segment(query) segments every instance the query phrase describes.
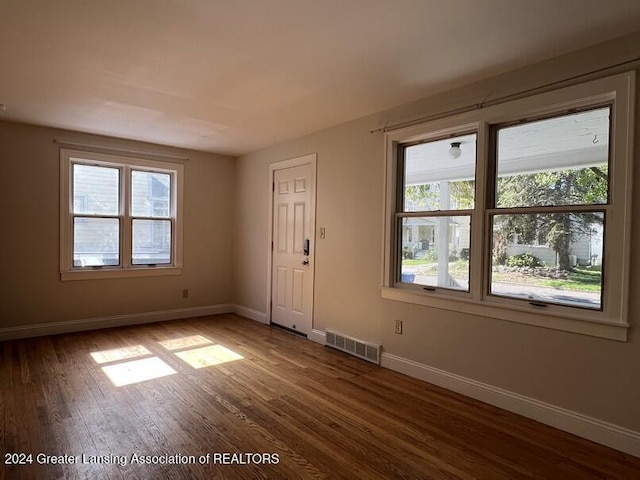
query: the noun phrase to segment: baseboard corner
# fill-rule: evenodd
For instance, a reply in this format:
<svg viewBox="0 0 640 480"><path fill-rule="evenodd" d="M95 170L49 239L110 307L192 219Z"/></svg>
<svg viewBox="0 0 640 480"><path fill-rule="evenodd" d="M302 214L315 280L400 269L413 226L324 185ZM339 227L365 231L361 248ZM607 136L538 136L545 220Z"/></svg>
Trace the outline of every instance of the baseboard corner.
<svg viewBox="0 0 640 480"><path fill-rule="evenodd" d="M267 318L267 314L238 304L232 304L232 312L263 324L268 324Z"/></svg>

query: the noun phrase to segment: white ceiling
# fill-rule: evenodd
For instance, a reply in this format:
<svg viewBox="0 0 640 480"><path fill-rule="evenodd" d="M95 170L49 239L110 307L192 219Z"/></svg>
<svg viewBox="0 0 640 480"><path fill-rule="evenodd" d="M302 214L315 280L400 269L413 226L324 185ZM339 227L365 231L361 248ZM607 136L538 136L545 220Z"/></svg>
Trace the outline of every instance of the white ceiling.
<svg viewBox="0 0 640 480"><path fill-rule="evenodd" d="M640 25L640 1L634 0L275 0L0 0L0 102L8 107L0 115L1 119L77 130L215 152L237 155L415 100L434 93L636 31Z"/></svg>

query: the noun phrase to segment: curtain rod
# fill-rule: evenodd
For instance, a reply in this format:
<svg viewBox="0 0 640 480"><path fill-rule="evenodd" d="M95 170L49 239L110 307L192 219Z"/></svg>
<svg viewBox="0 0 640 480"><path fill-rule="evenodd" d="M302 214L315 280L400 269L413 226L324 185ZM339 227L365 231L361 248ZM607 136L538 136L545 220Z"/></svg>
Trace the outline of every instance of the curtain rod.
<svg viewBox="0 0 640 480"><path fill-rule="evenodd" d="M623 67L640 67L640 56L632 59L566 78L511 94L505 95L489 101L477 103L463 107L441 112L416 119L374 129L370 133L386 132L416 125L429 121L464 113L500 104L509 101L525 97L537 93L542 93L551 90L564 84L571 84L577 81L592 76L599 78L604 74Z"/></svg>
<svg viewBox="0 0 640 480"><path fill-rule="evenodd" d="M53 142L63 147L68 147L77 148L94 151L100 151L105 153L120 154L124 154L129 156L134 155L148 157L161 158L169 160L185 162L189 160L189 157L178 156L141 150L137 150L107 146L96 144L87 144L78 142L59 139L54 139Z"/></svg>

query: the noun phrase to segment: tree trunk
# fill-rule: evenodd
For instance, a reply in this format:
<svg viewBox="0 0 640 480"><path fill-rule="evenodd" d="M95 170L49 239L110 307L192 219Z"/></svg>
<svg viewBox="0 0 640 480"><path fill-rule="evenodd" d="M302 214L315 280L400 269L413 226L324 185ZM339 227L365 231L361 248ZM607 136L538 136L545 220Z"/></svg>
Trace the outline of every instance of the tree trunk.
<svg viewBox="0 0 640 480"><path fill-rule="evenodd" d="M564 234L559 236L558 238L556 251L558 255L558 268L561 270L569 270L571 269L569 253L570 243L570 236L567 230Z"/></svg>
<svg viewBox="0 0 640 480"><path fill-rule="evenodd" d="M552 236L550 243L557 255L558 261L558 269L563 270L567 270L571 269L569 257L571 241L570 226L570 219L568 215L559 214L561 215L554 215L554 224L552 228Z"/></svg>

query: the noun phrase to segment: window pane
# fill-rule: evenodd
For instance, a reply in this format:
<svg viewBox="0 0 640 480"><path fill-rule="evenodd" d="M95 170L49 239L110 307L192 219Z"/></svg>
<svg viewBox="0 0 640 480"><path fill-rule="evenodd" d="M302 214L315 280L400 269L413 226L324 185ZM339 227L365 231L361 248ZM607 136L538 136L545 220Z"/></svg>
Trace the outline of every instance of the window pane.
<svg viewBox="0 0 640 480"><path fill-rule="evenodd" d="M105 167L77 164L73 164L73 214L119 215L119 169L110 167Z"/></svg>
<svg viewBox="0 0 640 480"><path fill-rule="evenodd" d="M609 107L503 128L498 131L496 207L500 208L538 206L594 204L607 204L608 184L609 129L610 109Z"/></svg>
<svg viewBox="0 0 640 480"><path fill-rule="evenodd" d="M435 286L469 291L469 283L470 220L470 216L452 216L450 217L423 217L403 218L401 226L401 282L429 286Z"/></svg>
<svg viewBox="0 0 640 480"><path fill-rule="evenodd" d="M410 212L419 211L474 209L474 200L476 153L476 134L462 136L405 147L404 177L404 211Z"/></svg>
<svg viewBox="0 0 640 480"><path fill-rule="evenodd" d="M131 207L133 216L158 217L169 217L170 213L170 198L171 178L170 174L132 170L131 175L132 184Z"/></svg>
<svg viewBox="0 0 640 480"><path fill-rule="evenodd" d="M134 219L132 228L133 240L133 247L132 264L167 264L171 263L171 221L167 220L148 220Z"/></svg>
<svg viewBox="0 0 640 480"><path fill-rule="evenodd" d="M74 220L74 243L73 247L74 257L74 266L79 267L102 266L107 265L112 266L119 265L119 219L109 218L76 217Z"/></svg>
<svg viewBox="0 0 640 480"><path fill-rule="evenodd" d="M604 233L604 215L601 211L588 213L526 214L494 215L493 220L493 231L491 289L491 294L595 309L601 309L602 274L601 269Z"/></svg>

